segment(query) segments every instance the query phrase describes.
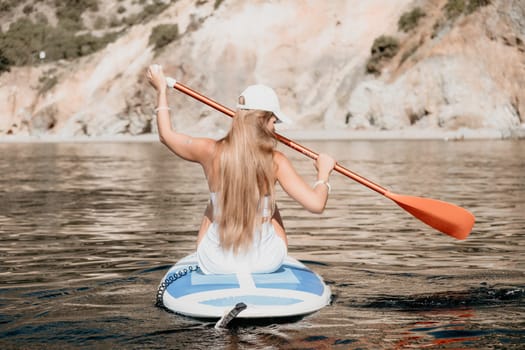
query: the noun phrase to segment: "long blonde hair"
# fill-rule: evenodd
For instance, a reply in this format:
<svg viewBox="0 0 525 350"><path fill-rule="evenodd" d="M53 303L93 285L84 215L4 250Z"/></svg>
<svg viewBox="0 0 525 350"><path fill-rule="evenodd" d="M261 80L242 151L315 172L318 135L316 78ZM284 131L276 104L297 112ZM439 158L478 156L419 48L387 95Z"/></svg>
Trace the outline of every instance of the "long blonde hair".
<svg viewBox="0 0 525 350"><path fill-rule="evenodd" d="M276 144L274 133L268 129L268 123L273 116L273 112L268 112L256 110L237 110L230 131L220 142L218 204L220 211L217 218L220 241L222 248L226 250L233 249L234 253L246 250L254 240L254 232L260 228L263 218L262 198L269 196L270 211L273 216L275 205L274 193L275 175L275 167L273 155Z"/></svg>

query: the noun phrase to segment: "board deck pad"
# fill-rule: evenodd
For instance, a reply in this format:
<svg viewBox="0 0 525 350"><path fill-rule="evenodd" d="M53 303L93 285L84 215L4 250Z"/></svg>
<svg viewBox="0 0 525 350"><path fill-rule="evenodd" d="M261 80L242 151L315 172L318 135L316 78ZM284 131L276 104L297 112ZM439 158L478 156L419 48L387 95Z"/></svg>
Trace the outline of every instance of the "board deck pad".
<svg viewBox="0 0 525 350"><path fill-rule="evenodd" d="M228 311L238 303L245 303L248 307L238 314L237 318L265 318L302 316L316 311L329 304L331 295L330 287L326 286L321 277L297 260L288 256L281 267L273 273L247 273L206 275L199 269L187 273L179 277L167 287L163 297L164 306L174 312L192 317L203 318L220 318ZM170 275L197 265L196 255L192 254L182 259L167 272L162 281L168 279Z"/></svg>

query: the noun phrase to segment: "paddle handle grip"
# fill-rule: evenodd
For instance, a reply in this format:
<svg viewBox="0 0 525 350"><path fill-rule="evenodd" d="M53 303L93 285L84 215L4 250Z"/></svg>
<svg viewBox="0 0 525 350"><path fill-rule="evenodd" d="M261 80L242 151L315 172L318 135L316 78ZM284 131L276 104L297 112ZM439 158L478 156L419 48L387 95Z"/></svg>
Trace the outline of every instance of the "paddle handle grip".
<svg viewBox="0 0 525 350"><path fill-rule="evenodd" d="M193 98L233 118L235 113L233 110L220 104L213 100L178 82L172 78L167 78L167 85L171 88L176 89ZM345 176L346 176L363 185L383 195L389 190L353 172L337 163L335 164L334 170ZM277 140L289 147L299 152L312 159L316 160L319 155L313 151L277 133L275 133Z"/></svg>

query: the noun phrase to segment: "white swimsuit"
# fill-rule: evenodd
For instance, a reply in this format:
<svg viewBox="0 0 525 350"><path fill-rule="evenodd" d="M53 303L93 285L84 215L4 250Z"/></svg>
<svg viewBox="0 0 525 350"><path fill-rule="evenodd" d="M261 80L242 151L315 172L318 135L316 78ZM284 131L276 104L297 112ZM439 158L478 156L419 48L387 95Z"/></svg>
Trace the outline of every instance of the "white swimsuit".
<svg viewBox="0 0 525 350"><path fill-rule="evenodd" d="M287 248L285 243L281 237L277 235L269 217L268 198L265 196L263 211L263 222L258 232L255 232L251 247L245 252L241 252L234 254L232 250L225 250L221 247L218 229L218 224L214 220L208 228L203 238L197 248L197 255L199 267L206 274L221 274L250 272L257 273L267 273L272 272L278 269L287 255ZM213 208L215 214L217 209L215 192L210 194Z"/></svg>

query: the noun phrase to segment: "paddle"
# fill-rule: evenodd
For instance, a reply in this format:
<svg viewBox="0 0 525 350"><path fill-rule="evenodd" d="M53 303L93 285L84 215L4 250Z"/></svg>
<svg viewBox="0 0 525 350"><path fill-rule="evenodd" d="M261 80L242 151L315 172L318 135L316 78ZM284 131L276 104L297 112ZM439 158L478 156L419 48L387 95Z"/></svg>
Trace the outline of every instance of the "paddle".
<svg viewBox="0 0 525 350"><path fill-rule="evenodd" d="M393 201L406 211L418 219L441 232L461 240L466 239L471 231L474 224L475 219L474 215L465 209L453 204L433 199L402 195L396 194L389 191L385 188L345 168L337 163L334 170L377 192ZM168 87L178 90L186 94L231 117L236 113L234 111L206 97L171 78L166 79ZM318 154L299 144L277 133L275 135L279 141L293 149L313 159L317 159Z"/></svg>

